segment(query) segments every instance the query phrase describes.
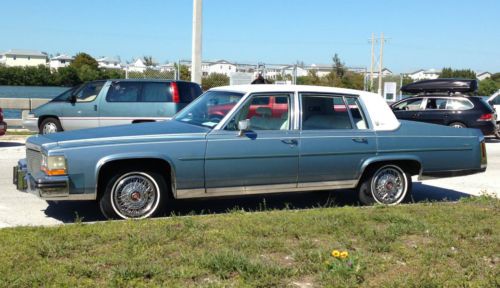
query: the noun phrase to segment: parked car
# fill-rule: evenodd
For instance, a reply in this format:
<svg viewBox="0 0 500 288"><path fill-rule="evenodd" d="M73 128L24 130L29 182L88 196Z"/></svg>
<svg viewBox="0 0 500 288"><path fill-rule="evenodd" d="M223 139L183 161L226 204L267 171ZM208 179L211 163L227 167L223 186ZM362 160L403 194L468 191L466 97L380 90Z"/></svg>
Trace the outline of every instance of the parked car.
<svg viewBox="0 0 500 288"><path fill-rule="evenodd" d="M391 105L392 110L398 119L419 121L450 126L457 128L476 128L481 130L484 135L494 135L496 130L496 116L495 112L492 108L482 97L470 96L466 95L467 92L474 92L477 87L476 80L438 79L436 80L426 80L413 83L404 86L401 90L407 93L418 93L417 96L404 99Z"/></svg>
<svg viewBox="0 0 500 288"><path fill-rule="evenodd" d="M497 125L497 129L495 135L497 139L500 139L500 94L500 90L498 90L498 91L489 97L487 101L495 110L497 115L497 119L496 123Z"/></svg>
<svg viewBox="0 0 500 288"><path fill-rule="evenodd" d="M169 119L202 93L200 86L196 83L181 81L153 80L108 80L92 81L66 91L49 102L33 110L23 121L23 126L31 131L46 134L70 130L132 123L151 122Z"/></svg>
<svg viewBox="0 0 500 288"><path fill-rule="evenodd" d="M5 134L7 130L7 123L6 123L3 121L4 117L2 108L0 108L0 136L6 135Z"/></svg>
<svg viewBox="0 0 500 288"><path fill-rule="evenodd" d="M26 140L26 159L22 159L14 169L14 182L19 190L26 190L44 199L53 200L94 200L99 202L102 213L109 218L145 218L161 213L163 205L172 198L188 198L337 189L354 189L362 203L399 204L410 196L412 185L411 176L417 175L422 178L464 175L485 171L487 164L484 136L477 129L457 129L440 125L398 120L381 97L369 92L327 87L284 85L242 85L213 88L202 95L181 111L170 121L117 126L32 136ZM264 103L273 97L286 105L285 112L276 113L272 107L258 107L252 116L251 107L256 103ZM210 112L215 102L232 106L218 119L213 119Z"/></svg>

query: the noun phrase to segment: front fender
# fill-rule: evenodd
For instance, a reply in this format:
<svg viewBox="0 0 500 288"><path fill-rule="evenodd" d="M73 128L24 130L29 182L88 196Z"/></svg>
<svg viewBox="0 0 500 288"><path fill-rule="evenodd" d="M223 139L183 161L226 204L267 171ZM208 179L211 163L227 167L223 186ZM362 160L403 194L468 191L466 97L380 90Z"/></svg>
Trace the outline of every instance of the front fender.
<svg viewBox="0 0 500 288"><path fill-rule="evenodd" d="M154 159L163 160L167 162L170 166L171 170L171 174L173 178L171 183L175 183L175 170L176 168L174 163L171 158L166 155L161 153L149 152L136 152L132 153L122 153L107 155L99 159L96 164L94 170L95 171L94 175L96 182L96 191L99 184L99 174L102 167L107 163L119 160L144 159ZM176 191L171 191L174 193Z"/></svg>

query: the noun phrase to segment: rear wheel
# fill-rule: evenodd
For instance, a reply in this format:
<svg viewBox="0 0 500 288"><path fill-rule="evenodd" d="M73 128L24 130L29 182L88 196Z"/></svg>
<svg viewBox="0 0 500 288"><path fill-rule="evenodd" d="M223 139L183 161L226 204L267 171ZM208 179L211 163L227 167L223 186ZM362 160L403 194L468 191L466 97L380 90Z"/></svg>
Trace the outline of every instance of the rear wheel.
<svg viewBox="0 0 500 288"><path fill-rule="evenodd" d="M452 122L454 123L450 123L449 126L455 128L466 128L468 127L464 124L460 122Z"/></svg>
<svg viewBox="0 0 500 288"><path fill-rule="evenodd" d="M39 129L39 133L44 135L46 134L50 134L63 131L62 127L59 120L56 118L52 117L48 117L41 122Z"/></svg>
<svg viewBox="0 0 500 288"><path fill-rule="evenodd" d="M393 164L389 164L381 166L375 167L369 170L363 179L358 189L358 193L361 203L367 205L371 205L375 203L386 205L396 205L410 198L412 185L411 175L404 171L400 166Z"/></svg>
<svg viewBox="0 0 500 288"><path fill-rule="evenodd" d="M163 209L166 201L168 190L165 180L160 174L155 171L144 169L123 169L113 174L107 183L103 194L99 201L101 211L107 219L139 219L151 217L158 215Z"/></svg>

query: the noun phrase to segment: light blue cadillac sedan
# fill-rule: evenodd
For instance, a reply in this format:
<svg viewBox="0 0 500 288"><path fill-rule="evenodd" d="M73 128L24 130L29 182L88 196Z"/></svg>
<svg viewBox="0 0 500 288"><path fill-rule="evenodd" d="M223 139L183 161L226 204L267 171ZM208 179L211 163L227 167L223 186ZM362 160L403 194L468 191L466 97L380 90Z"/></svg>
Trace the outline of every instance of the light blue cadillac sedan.
<svg viewBox="0 0 500 288"><path fill-rule="evenodd" d="M161 213L166 202L173 198L213 197L235 195L342 189L353 189L363 204L379 203L391 206L400 203L410 196L412 186L411 176L440 177L464 175L486 171L487 160L483 134L477 129L459 129L430 124L398 120L381 97L369 92L327 87L263 85L224 86L209 90L168 121L117 126L32 136L26 142L26 159L22 159L14 169L14 182L19 190L28 191L48 200L98 200L103 214L109 218L147 218Z"/></svg>

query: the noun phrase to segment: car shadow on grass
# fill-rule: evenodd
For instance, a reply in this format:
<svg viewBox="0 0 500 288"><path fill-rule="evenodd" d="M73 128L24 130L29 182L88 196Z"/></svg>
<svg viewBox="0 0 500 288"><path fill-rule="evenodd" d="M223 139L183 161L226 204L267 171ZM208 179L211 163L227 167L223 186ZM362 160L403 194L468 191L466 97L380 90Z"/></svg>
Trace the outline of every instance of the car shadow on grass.
<svg viewBox="0 0 500 288"><path fill-rule="evenodd" d="M335 207L356 206L360 205L355 190L337 190L335 191L324 191L281 194L265 194L259 195L222 198L192 199L172 200L167 206L167 210L164 216L175 215L181 216L188 215L199 215L227 213L234 210L254 211L296 209L308 209L322 207ZM102 221L106 220L101 214L98 205L95 201L62 201L58 202L49 202L49 207L44 211L47 216L61 221L65 223ZM411 202L417 203L422 202L451 201L456 201L463 197L470 197L470 195L453 190L433 186L415 182L413 186L413 194Z"/></svg>

